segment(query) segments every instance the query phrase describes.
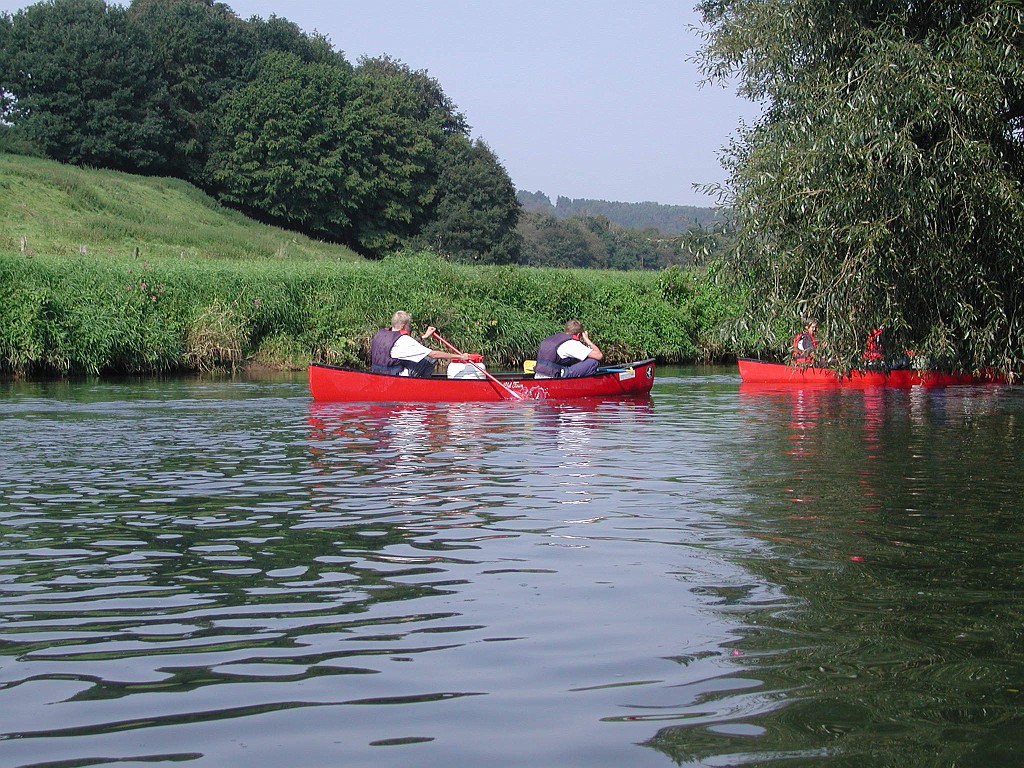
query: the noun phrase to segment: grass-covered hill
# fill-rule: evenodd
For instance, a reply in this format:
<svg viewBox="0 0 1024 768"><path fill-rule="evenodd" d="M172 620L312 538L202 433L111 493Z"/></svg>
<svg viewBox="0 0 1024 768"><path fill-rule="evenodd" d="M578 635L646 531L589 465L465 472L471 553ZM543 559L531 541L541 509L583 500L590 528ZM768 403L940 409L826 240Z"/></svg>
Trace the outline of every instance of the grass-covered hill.
<svg viewBox="0 0 1024 768"><path fill-rule="evenodd" d="M362 261L361 257L346 247L315 241L294 232L258 223L231 209L225 208L192 185L176 179L144 177L107 170L86 169L46 160L0 153L0 251L55 255L84 253L96 255L140 255L147 258L180 257L257 259L268 258Z"/></svg>
<svg viewBox="0 0 1024 768"><path fill-rule="evenodd" d="M253 365L298 370L311 360L359 366L367 363L369 338L399 308L412 312L419 327L433 324L462 349L483 353L495 368L516 368L534 355L539 341L575 316L583 320L612 363L654 357L670 363L716 354L706 334L733 300L702 274L673 268L659 272L625 272L458 264L429 254L405 252L368 262L344 247L317 242L285 230L259 224L220 206L185 182L71 167L50 161L0 154L0 375L31 376L208 370Z"/></svg>

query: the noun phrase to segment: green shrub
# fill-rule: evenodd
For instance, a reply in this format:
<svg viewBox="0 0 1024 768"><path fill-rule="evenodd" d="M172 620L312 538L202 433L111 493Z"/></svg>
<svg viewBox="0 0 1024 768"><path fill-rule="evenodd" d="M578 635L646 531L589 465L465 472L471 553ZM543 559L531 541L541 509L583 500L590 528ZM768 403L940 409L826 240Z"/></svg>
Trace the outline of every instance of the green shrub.
<svg viewBox="0 0 1024 768"><path fill-rule="evenodd" d="M533 359L539 342L574 317L581 319L613 363L652 356L668 363L699 358L713 327L732 307L729 294L711 278L697 273L597 272L453 264L435 256L403 254L377 262L354 263L219 259L151 259L87 255L51 256L0 253L0 370L15 374L146 373L173 370L233 369L248 363L274 367L301 368L311 360L354 366L367 364L370 337L400 308L412 313L418 330L432 324L459 349L483 352L493 366L518 369L524 359Z"/></svg>

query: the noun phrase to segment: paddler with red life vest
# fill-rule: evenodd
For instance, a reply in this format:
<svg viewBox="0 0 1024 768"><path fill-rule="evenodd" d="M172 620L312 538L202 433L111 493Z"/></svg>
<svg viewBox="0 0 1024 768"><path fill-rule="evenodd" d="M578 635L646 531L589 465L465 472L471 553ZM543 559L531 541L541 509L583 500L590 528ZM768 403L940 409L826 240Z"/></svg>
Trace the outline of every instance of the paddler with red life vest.
<svg viewBox="0 0 1024 768"><path fill-rule="evenodd" d="M482 362L483 356L476 354L454 354L432 349L423 345L411 336L412 316L407 312L399 310L392 317L390 329L382 329L376 332L371 341L371 372L399 376L406 376L428 378L433 374L435 364L437 360ZM430 325L420 337L424 340L429 339L437 329Z"/></svg>
<svg viewBox="0 0 1024 768"><path fill-rule="evenodd" d="M603 352L591 339L579 320L570 320L565 324L564 332L553 334L541 342L537 354L534 371L536 379L557 378L576 378L594 373L603 357Z"/></svg>
<svg viewBox="0 0 1024 768"><path fill-rule="evenodd" d="M794 337L792 348L792 364L799 366L809 366L815 364L815 351L818 343L814 336L818 325L816 319L810 318L805 321L803 330Z"/></svg>
<svg viewBox="0 0 1024 768"><path fill-rule="evenodd" d="M884 327L880 326L869 333L866 340L865 350L862 356L866 364L870 367L876 367L882 365L885 357L884 340Z"/></svg>

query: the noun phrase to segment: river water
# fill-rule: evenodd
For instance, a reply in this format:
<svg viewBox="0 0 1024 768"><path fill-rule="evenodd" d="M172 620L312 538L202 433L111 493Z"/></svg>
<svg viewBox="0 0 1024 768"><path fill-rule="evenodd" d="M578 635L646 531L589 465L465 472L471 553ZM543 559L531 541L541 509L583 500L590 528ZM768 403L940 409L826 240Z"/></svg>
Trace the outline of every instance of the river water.
<svg viewBox="0 0 1024 768"><path fill-rule="evenodd" d="M732 368L661 368L650 399L567 404L366 405L312 403L302 378L247 381L191 380L0 384L0 765L63 767L100 765L295 766L1020 766L1024 758L1024 388L844 392L746 389Z"/></svg>

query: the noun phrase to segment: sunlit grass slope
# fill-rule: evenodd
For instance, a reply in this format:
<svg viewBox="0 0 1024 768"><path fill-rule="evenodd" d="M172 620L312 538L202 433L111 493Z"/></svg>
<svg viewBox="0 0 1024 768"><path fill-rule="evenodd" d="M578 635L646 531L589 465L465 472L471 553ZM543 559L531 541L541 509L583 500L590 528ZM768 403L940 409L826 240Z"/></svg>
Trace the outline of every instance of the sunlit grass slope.
<svg viewBox="0 0 1024 768"><path fill-rule="evenodd" d="M107 170L85 169L49 161L0 153L0 252L30 252L34 254L60 255L85 253L100 256L126 256L161 257L362 261L361 257L346 247L319 242L286 230L257 223L221 205L190 184L176 179L143 177Z"/></svg>

